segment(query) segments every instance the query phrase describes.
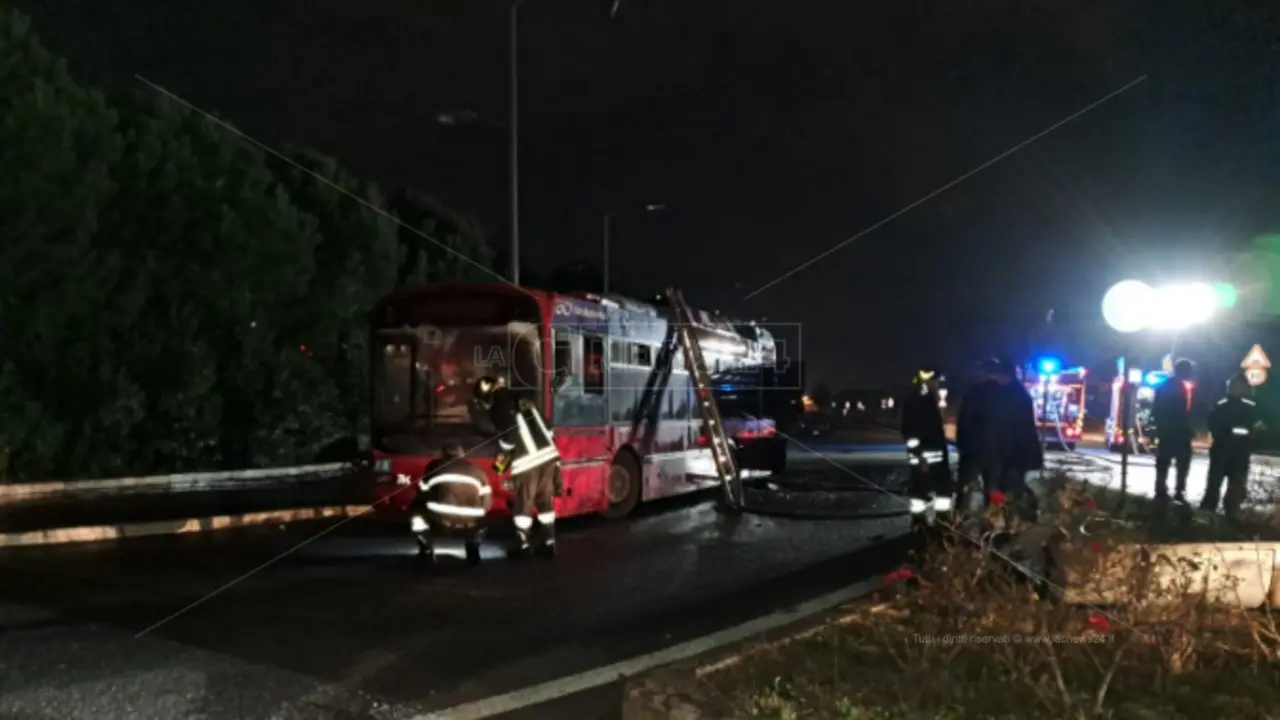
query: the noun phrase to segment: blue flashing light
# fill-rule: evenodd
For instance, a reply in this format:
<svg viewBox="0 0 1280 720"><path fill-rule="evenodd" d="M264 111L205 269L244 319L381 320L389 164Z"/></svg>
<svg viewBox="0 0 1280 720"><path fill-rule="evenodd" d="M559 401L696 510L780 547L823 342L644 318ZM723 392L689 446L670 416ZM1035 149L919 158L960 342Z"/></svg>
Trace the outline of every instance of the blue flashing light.
<svg viewBox="0 0 1280 720"><path fill-rule="evenodd" d="M1050 375L1058 373L1061 368L1061 364L1059 360L1055 358L1044 358L1039 361L1038 365L1039 369L1042 374Z"/></svg>
<svg viewBox="0 0 1280 720"><path fill-rule="evenodd" d="M1151 371L1146 374L1145 379L1145 384L1149 386L1155 387L1160 385L1168 379L1168 375L1165 373L1157 371Z"/></svg>
<svg viewBox="0 0 1280 720"><path fill-rule="evenodd" d="M718 387L719 392L731 392L737 389L735 385L729 384L723 384Z"/></svg>

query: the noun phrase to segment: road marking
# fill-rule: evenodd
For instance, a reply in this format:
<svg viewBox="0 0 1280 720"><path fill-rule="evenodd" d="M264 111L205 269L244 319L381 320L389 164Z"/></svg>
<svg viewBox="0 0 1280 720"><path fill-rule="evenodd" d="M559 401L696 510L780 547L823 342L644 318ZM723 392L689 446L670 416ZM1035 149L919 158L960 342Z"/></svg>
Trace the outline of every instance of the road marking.
<svg viewBox="0 0 1280 720"><path fill-rule="evenodd" d="M149 522L56 528L7 533L0 533L0 548L90 542L137 537L205 532L271 524L278 524L333 517L350 517L368 513L371 509L367 504L284 509L231 515L179 518Z"/></svg>
<svg viewBox="0 0 1280 720"><path fill-rule="evenodd" d="M883 586L882 577L876 577L732 627L660 650L608 665L506 693L415 716L411 720L476 720L519 710L611 683L657 667L687 659L770 630L785 626L867 595Z"/></svg>

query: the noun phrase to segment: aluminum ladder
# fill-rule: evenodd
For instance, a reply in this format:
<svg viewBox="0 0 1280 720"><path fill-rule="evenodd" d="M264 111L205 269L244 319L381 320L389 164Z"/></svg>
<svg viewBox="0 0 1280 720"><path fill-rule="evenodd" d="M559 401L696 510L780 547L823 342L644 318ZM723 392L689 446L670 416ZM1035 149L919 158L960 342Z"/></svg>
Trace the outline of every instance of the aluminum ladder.
<svg viewBox="0 0 1280 720"><path fill-rule="evenodd" d="M708 439L717 475L721 481L726 505L737 511L743 509L743 490L739 471L712 392L709 374L695 328L693 313L679 290L669 289L667 293L671 306L675 334L695 391L704 436Z"/></svg>

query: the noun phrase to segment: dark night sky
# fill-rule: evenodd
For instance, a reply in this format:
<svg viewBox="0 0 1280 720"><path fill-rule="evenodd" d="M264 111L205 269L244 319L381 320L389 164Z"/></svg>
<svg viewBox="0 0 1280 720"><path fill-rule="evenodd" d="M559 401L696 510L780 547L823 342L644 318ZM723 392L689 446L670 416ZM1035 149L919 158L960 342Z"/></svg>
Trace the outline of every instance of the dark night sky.
<svg viewBox="0 0 1280 720"><path fill-rule="evenodd" d="M615 226L614 276L641 288L681 285L701 304L744 315L800 323L811 374L840 386L888 381L922 360L955 364L1021 339L1027 325L1051 306L1069 322L1096 324L1102 290L1121 277L1223 276L1228 251L1263 231L1278 231L1280 20L1276 4L1219 0L1010 0L891 3L625 0L617 20L609 21L609 0L528 0L521 8L524 251L538 267L600 256L600 215L605 209L665 200L664 214L620 216ZM501 132L439 128L433 119L442 109L469 108L499 124L506 122L506 3L487 0L128 0L17 0L51 48L70 57L78 78L124 87L140 74L272 145L295 140L336 156L355 172L389 183L411 183L482 219L498 246L506 242L506 150ZM1144 74L1148 80L750 300L743 296ZM1103 351L1102 338L1086 335L1075 360Z"/></svg>

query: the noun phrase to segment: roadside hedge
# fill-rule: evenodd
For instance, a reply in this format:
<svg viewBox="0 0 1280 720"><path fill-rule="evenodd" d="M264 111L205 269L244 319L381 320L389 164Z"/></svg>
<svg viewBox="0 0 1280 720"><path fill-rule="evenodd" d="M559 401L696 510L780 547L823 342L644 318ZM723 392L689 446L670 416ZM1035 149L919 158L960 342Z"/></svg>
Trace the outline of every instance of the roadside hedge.
<svg viewBox="0 0 1280 720"><path fill-rule="evenodd" d="M75 83L62 61L40 45L25 16L0 8L0 264L0 481L158 473L307 463L335 441L347 444L363 433L368 395L365 314L376 298L401 283L482 277L493 259L479 226L418 192L395 191L391 202L374 184L348 176L333 159L298 147L285 151L288 162L264 153L218 122L150 92L116 98ZM469 263L423 239L424 233L475 262ZM400 226L389 214L397 214L418 232Z"/></svg>

